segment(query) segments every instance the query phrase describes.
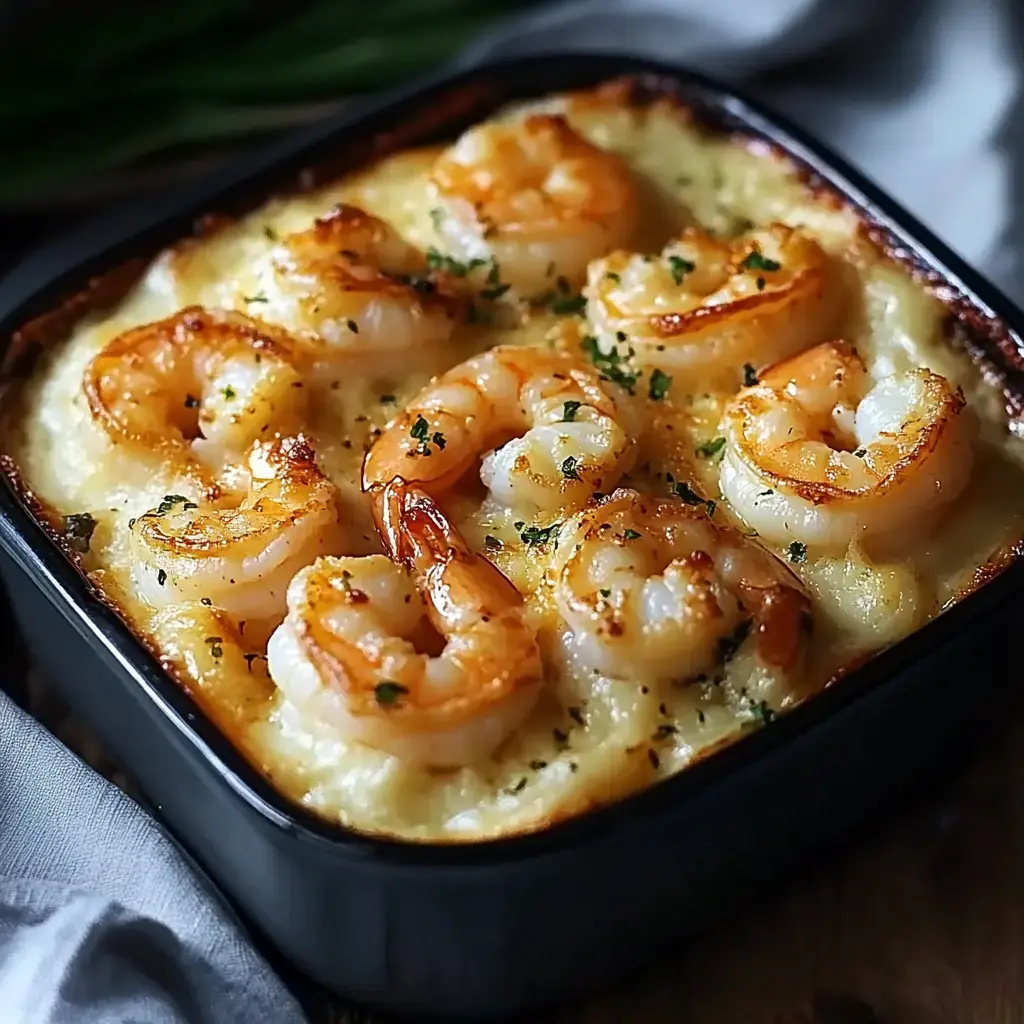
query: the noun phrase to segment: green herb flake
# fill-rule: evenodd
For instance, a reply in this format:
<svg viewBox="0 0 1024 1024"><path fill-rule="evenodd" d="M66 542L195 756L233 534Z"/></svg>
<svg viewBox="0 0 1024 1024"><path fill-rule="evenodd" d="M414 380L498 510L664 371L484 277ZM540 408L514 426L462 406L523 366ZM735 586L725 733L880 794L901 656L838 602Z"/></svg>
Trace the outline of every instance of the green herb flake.
<svg viewBox="0 0 1024 1024"><path fill-rule="evenodd" d="M433 247L429 247L426 253L427 266L435 270L446 270L456 277L463 278L467 276L475 269L487 265L488 261L480 258L473 258L465 262L460 261L451 256L442 253Z"/></svg>
<svg viewBox="0 0 1024 1024"><path fill-rule="evenodd" d="M765 278L759 276L756 280L756 286L759 291L763 291L766 285L766 281Z"/></svg>
<svg viewBox="0 0 1024 1024"><path fill-rule="evenodd" d="M587 301L584 295L557 295L550 298L548 305L551 312L556 315L562 316L579 315L585 312Z"/></svg>
<svg viewBox="0 0 1024 1024"><path fill-rule="evenodd" d="M679 731L676 725L666 723L658 726L652 738L656 741L662 741L674 735Z"/></svg>
<svg viewBox="0 0 1024 1024"><path fill-rule="evenodd" d="M191 394L186 394L184 403L184 407L190 409L197 408L200 404L200 400Z"/></svg>
<svg viewBox="0 0 1024 1024"><path fill-rule="evenodd" d="M703 459L716 460L721 458L727 439L723 436L719 436L697 446L695 450L696 455Z"/></svg>
<svg viewBox="0 0 1024 1024"><path fill-rule="evenodd" d="M359 334L359 327L357 322L352 319L347 319L347 326L350 332L357 335Z"/></svg>
<svg viewBox="0 0 1024 1024"><path fill-rule="evenodd" d="M633 540L638 539L642 536L638 531L628 528L624 531L623 535L626 540Z"/></svg>
<svg viewBox="0 0 1024 1024"><path fill-rule="evenodd" d="M486 548L492 550L501 549L503 545L500 540L492 535L489 534L484 537L484 543Z"/></svg>
<svg viewBox="0 0 1024 1024"><path fill-rule="evenodd" d="M204 597L199 600L201 604L208 607L212 606L212 600L208 597Z"/></svg>
<svg viewBox="0 0 1024 1024"><path fill-rule="evenodd" d="M663 400L668 392L672 382L672 377L656 367L652 372L649 383L649 399L657 401Z"/></svg>
<svg viewBox="0 0 1024 1024"><path fill-rule="evenodd" d="M617 285L621 283L621 278L619 274L614 272L609 271L605 273L605 278L610 281Z"/></svg>
<svg viewBox="0 0 1024 1024"><path fill-rule="evenodd" d="M243 301L248 304L267 303L270 301L264 293L260 293L253 296L248 296L243 298Z"/></svg>
<svg viewBox="0 0 1024 1024"><path fill-rule="evenodd" d="M225 400L229 401L233 400L237 397L237 393L231 385L227 385L222 390L222 394Z"/></svg>
<svg viewBox="0 0 1024 1024"><path fill-rule="evenodd" d="M157 577L157 581L158 585L163 586L165 585L167 578L167 572L162 568L158 570Z"/></svg>
<svg viewBox="0 0 1024 1024"><path fill-rule="evenodd" d="M866 454L866 448L860 448L853 452L855 457L860 458L864 458Z"/></svg>
<svg viewBox="0 0 1024 1024"><path fill-rule="evenodd" d="M794 541L787 547L789 562L798 564L806 562L806 556L807 550L806 545L798 541Z"/></svg>
<svg viewBox="0 0 1024 1024"><path fill-rule="evenodd" d="M569 706L566 710L570 718L578 725L585 728L587 724L580 707L576 706Z"/></svg>
<svg viewBox="0 0 1024 1024"><path fill-rule="evenodd" d="M574 456L568 456L562 463L560 468L563 475L566 479L573 480L580 480L579 471L580 461Z"/></svg>
<svg viewBox="0 0 1024 1024"><path fill-rule="evenodd" d="M548 761L537 759L535 760L531 760L528 765L531 770L536 771L540 771L547 767Z"/></svg>
<svg viewBox="0 0 1024 1024"><path fill-rule="evenodd" d="M430 209L429 214L431 221L435 231L440 231L445 217L444 211L440 208L435 207Z"/></svg>
<svg viewBox="0 0 1024 1024"><path fill-rule="evenodd" d="M563 416L562 418L564 422L574 422L577 413L582 404L580 401L569 400L564 403L563 408Z"/></svg>
<svg viewBox="0 0 1024 1024"><path fill-rule="evenodd" d="M716 647L716 661L724 664L731 660L750 633L752 626L752 620L747 619L740 622L738 626L729 634L719 638Z"/></svg>
<svg viewBox="0 0 1024 1024"><path fill-rule="evenodd" d="M396 395L389 393L387 394L382 394L379 398L379 402L382 404L394 404L397 400Z"/></svg>
<svg viewBox="0 0 1024 1024"><path fill-rule="evenodd" d="M557 748L561 751L567 749L569 744L569 738L567 733L557 727L552 729L552 735Z"/></svg>
<svg viewBox="0 0 1024 1024"><path fill-rule="evenodd" d="M510 795L515 795L521 792L527 786L527 778L524 776L519 779L514 785L506 788L505 792Z"/></svg>
<svg viewBox="0 0 1024 1024"><path fill-rule="evenodd" d="M418 415L410 431L411 437L418 442L417 448L413 454L428 456L432 454L430 443L434 444L439 450L443 450L447 443L443 434L438 431L430 433L428 421L422 415Z"/></svg>
<svg viewBox="0 0 1024 1024"><path fill-rule="evenodd" d="M777 715L776 713L764 699L752 704L751 709L756 718L760 720L761 724L765 725L772 721Z"/></svg>
<svg viewBox="0 0 1024 1024"><path fill-rule="evenodd" d="M701 505L705 503L705 499L699 495L685 482L675 482L672 489L672 493L686 504L693 506Z"/></svg>
<svg viewBox="0 0 1024 1024"><path fill-rule="evenodd" d="M408 694L408 688L396 681L386 680L374 686L374 696L379 707L386 708L395 707L402 696Z"/></svg>
<svg viewBox="0 0 1024 1024"><path fill-rule="evenodd" d="M555 538L562 523L555 523L546 527L530 526L526 528L521 532L520 537L523 542L529 545L536 546L541 546L547 544Z"/></svg>
<svg viewBox="0 0 1024 1024"><path fill-rule="evenodd" d="M89 552L91 539L97 525L96 521L90 513L78 513L64 516L62 521L64 537L71 549L79 553Z"/></svg>
<svg viewBox="0 0 1024 1024"><path fill-rule="evenodd" d="M219 658L223 656L222 637L218 636L210 636L205 638L205 643L209 646L211 655L215 658Z"/></svg>
<svg viewBox="0 0 1024 1024"><path fill-rule="evenodd" d="M581 348L588 356L594 365L604 377L622 387L631 394L635 393L635 386L640 374L629 367L627 358L622 356L616 348L608 353L604 353L595 337L588 335L581 340Z"/></svg>
<svg viewBox="0 0 1024 1024"><path fill-rule="evenodd" d="M268 225L269 226L264 226L263 231L265 237L272 242L276 242L280 240L280 237L274 229Z"/></svg>
<svg viewBox="0 0 1024 1024"><path fill-rule="evenodd" d="M758 376L754 366L746 362L743 366L743 382L746 387L755 386L758 382Z"/></svg>
<svg viewBox="0 0 1024 1024"><path fill-rule="evenodd" d="M669 255L667 260L672 277L675 284L681 285L686 274L692 273L696 269L696 265L692 262L676 255Z"/></svg>
<svg viewBox="0 0 1024 1024"><path fill-rule="evenodd" d="M660 767L660 758L656 751L651 748L647 748L647 757L651 766L654 770L658 770Z"/></svg>
<svg viewBox="0 0 1024 1024"><path fill-rule="evenodd" d="M602 597L606 599L611 596L611 590L607 588L602 588L599 592Z"/></svg>
<svg viewBox="0 0 1024 1024"><path fill-rule="evenodd" d="M777 271L781 269L781 263L766 257L759 250L753 249L742 261L741 265L744 269L771 272Z"/></svg>

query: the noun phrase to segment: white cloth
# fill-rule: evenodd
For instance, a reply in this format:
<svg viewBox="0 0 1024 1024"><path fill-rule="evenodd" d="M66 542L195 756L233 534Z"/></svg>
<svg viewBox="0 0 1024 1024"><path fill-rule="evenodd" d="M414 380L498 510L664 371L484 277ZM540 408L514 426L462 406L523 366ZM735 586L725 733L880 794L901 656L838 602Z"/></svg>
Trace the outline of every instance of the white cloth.
<svg viewBox="0 0 1024 1024"><path fill-rule="evenodd" d="M961 254L1019 299L1024 291L1017 247L1021 185L1016 168L1021 139L1019 50L1024 36L1024 3L1012 0L578 0L530 13L471 47L462 63L532 51L577 49L633 52L685 64L743 87L811 131L869 174ZM0 1023L5 1024L95 1024L128 1021L180 1024L206 1021L275 1024L301 1020L301 1012L250 946L228 912L149 818L0 696Z"/></svg>

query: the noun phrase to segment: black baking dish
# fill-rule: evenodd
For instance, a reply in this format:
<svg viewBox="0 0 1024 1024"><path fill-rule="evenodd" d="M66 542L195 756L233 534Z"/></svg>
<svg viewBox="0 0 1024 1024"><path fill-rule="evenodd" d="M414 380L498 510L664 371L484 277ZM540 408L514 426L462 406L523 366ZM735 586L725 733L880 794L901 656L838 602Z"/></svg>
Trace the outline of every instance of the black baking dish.
<svg viewBox="0 0 1024 1024"><path fill-rule="evenodd" d="M31 512L12 475L0 490L0 569L37 662L80 717L120 759L180 838L259 930L305 973L339 992L375 1006L476 1017L518 1011L589 989L648 962L668 941L693 934L812 855L858 830L905 788L947 766L1003 714L1011 697L1014 618L1020 613L1024 565L1015 558L939 619L850 673L798 708L651 790L538 833L473 845L416 845L351 834L284 800L228 743L89 584ZM507 101L631 74L657 89L670 89L710 127L755 137L790 154L813 186L839 195L859 210L878 243L938 286L962 337L1001 382L1015 416L1024 406L1023 314L880 191L801 133L703 77L634 59L574 55L524 59L436 79L325 124L205 183L185 198L80 236L50 265L27 263L0 286L0 333L6 346L16 328L85 288L91 276L184 236L200 214L237 209L293 182L306 166L350 167L385 149L448 136Z"/></svg>

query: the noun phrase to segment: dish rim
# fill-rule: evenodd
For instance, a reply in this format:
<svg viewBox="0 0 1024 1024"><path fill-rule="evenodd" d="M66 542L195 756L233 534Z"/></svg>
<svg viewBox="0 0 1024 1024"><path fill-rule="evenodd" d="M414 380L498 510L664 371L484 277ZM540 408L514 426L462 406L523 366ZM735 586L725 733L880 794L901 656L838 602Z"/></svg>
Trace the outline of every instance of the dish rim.
<svg viewBox="0 0 1024 1024"><path fill-rule="evenodd" d="M265 820L294 839L344 857L410 865L484 869L552 855L582 843L614 835L632 819L635 826L712 787L838 714L846 705L870 695L919 658L921 652L949 642L1002 596L1024 588L1024 559L1017 549L1003 566L950 607L907 636L849 669L774 721L711 750L680 771L648 787L530 831L477 839L423 840L363 832L323 818L283 794L242 754L121 617L104 601L25 503L9 466L0 473L0 542L10 557L43 589L79 632L119 667L232 791ZM82 288L93 274L115 268L167 235L180 240L198 214L235 201L240 191L266 195L266 180L324 160L316 151L342 146L345 134L376 136L374 121L399 123L412 106L421 112L432 96L473 88L486 91L487 79L514 79L527 73L528 88L497 98L494 105L572 88L586 88L623 75L657 79L682 92L691 107L705 101L721 120L736 120L740 134L760 138L792 160L813 187L816 182L838 194L891 242L886 251L900 262L909 263L944 291L946 305L975 320L978 333L999 332L1013 345L1001 382L1024 405L1024 313L881 189L831 150L760 104L702 74L662 62L612 54L551 53L491 62L435 74L375 99L236 162L187 191L151 205L149 214L114 218L73 239L88 252L49 272L40 270L45 253L22 262L0 287L0 338L9 342L17 328L54 307L55 296Z"/></svg>

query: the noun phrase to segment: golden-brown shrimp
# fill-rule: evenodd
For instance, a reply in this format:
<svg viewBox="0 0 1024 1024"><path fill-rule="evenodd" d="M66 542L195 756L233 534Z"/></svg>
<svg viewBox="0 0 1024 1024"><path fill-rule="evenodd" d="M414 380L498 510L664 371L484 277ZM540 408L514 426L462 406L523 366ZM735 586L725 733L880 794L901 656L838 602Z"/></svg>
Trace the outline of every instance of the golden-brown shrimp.
<svg viewBox="0 0 1024 1024"><path fill-rule="evenodd" d="M692 226L655 257L619 251L590 263L586 292L589 324L604 352L627 342L638 364L657 367L689 385L742 379L744 363L757 369L829 337L841 308L841 291L835 285L827 256L814 239L779 223L764 230L754 230L729 243L717 240Z"/></svg>
<svg viewBox="0 0 1024 1024"><path fill-rule="evenodd" d="M271 246L265 258L253 261L253 279L241 282L238 298L244 303L259 302L260 315L314 342L317 359L332 362L342 359L353 370L364 373L388 373L436 363L457 319L465 314L467 302L456 295L446 275L429 271L424 255L403 240L389 224L357 207L341 204L315 221L310 229L287 236Z"/></svg>
<svg viewBox="0 0 1024 1024"><path fill-rule="evenodd" d="M426 386L382 433L367 455L363 475L364 489L374 490L396 478L418 483L435 495L451 486L484 455L480 475L497 503L530 514L536 511L582 507L595 491L608 491L635 460L637 430L628 396L564 353L520 346L500 346L458 365Z"/></svg>
<svg viewBox="0 0 1024 1024"><path fill-rule="evenodd" d="M757 385L740 392L727 408L724 419L727 442L721 468L721 490L737 513L765 539L780 545L796 543L813 549L812 554L845 552L850 542L881 538L894 542L922 533L965 486L972 467L972 419L964 414L964 396L943 377L921 368L872 382L856 352L846 343L830 341L768 370Z"/></svg>
<svg viewBox="0 0 1024 1024"><path fill-rule="evenodd" d="M82 383L92 416L114 442L150 452L179 450L215 464L240 456L256 439L268 439L297 430L306 409L306 398L288 334L235 312L189 307L168 318L127 331L110 342L87 366Z"/></svg>
<svg viewBox="0 0 1024 1024"><path fill-rule="evenodd" d="M783 564L730 527L713 524L703 506L693 507L677 499L649 496L621 488L607 498L566 520L558 536L553 569L556 604L570 631L570 648L583 667L624 679L686 679L711 668L726 649L751 636L763 663L791 671L796 664L808 622L809 603L799 583Z"/></svg>
<svg viewBox="0 0 1024 1024"><path fill-rule="evenodd" d="M619 157L596 146L577 133L561 115L535 114L516 121L484 123L469 130L439 158L433 169L431 181L440 213L436 218L439 231L456 258L497 264L502 281L512 286L521 297L531 298L550 291L557 277L564 277L574 288L583 283L587 263L612 247L627 243L637 218L637 193L628 168Z"/></svg>
<svg viewBox="0 0 1024 1024"><path fill-rule="evenodd" d="M427 494L391 483L383 494L385 542L394 561L382 556L321 559L298 574L288 589L288 616L268 644L269 671L279 688L299 709L335 726L341 735L410 761L441 768L471 764L491 754L526 718L540 693L542 669L535 633L525 620L520 593L488 560L472 553ZM430 627L445 640L443 650L435 656L423 652L416 640L429 644Z"/></svg>
<svg viewBox="0 0 1024 1024"><path fill-rule="evenodd" d="M255 444L248 458L250 485L238 507L220 508L171 494L156 508L132 522L131 533L135 582L141 596L156 607L187 601L204 600L241 619L269 619L284 613L286 585L297 570L320 555L340 551L342 540L337 489L317 468L314 453L302 437Z"/></svg>

